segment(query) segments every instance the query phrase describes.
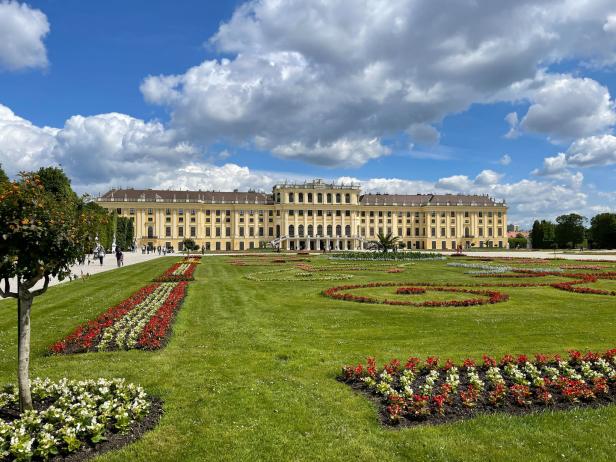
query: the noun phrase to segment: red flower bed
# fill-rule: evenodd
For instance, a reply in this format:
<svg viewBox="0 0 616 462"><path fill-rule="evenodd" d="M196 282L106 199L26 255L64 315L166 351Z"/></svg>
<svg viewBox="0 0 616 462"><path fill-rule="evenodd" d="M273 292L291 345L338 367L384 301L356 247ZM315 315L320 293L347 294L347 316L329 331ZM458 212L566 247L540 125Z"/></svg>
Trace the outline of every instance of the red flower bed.
<svg viewBox="0 0 616 462"><path fill-rule="evenodd" d="M460 300L414 302L410 301L379 299L368 296L360 296L347 293L342 293L342 291L361 288L384 287L406 286L410 283L382 282L374 282L368 284L339 286L330 288L321 293L325 296L339 300L367 303L423 307L447 307L470 306L497 303L507 301L509 296L500 292L487 290L473 290L464 288L456 287L425 285L431 291L459 293L465 293L482 296L484 298L475 298ZM418 286L422 286L425 284L415 284L414 287Z"/></svg>
<svg viewBox="0 0 616 462"><path fill-rule="evenodd" d="M418 294L425 294L426 290L425 288L417 287L401 287L396 290L396 294L411 294L409 295Z"/></svg>
<svg viewBox="0 0 616 462"><path fill-rule="evenodd" d="M62 340L55 343L49 348L52 353L69 353L75 350L87 350L93 347L96 339L100 336L102 330L113 325L116 321L124 316L138 305L157 288L160 284L150 284L116 305L110 308L95 319L87 322L79 326L70 334Z"/></svg>
<svg viewBox="0 0 616 462"><path fill-rule="evenodd" d="M160 348L170 331L170 326L186 294L186 290L188 282L184 281L178 283L159 310L150 319L144 328L138 340L138 345L144 349L156 349Z"/></svg>
<svg viewBox="0 0 616 462"><path fill-rule="evenodd" d="M528 413L538 409L558 410L581 406L591 406L612 404L616 398L616 348L602 353L570 351L568 359L557 355L536 354L533 360L524 355L506 355L499 361L489 355L483 355L482 363L467 359L461 364L457 365L450 360L441 363L437 357L429 357L424 361L412 356L404 363L395 359L378 367L375 358L369 357L366 364L344 366L337 379L378 401L382 424L399 425L436 424L470 418L478 414L501 412L516 414Z"/></svg>
<svg viewBox="0 0 616 462"><path fill-rule="evenodd" d="M196 268L197 264L193 262L181 262L173 265L168 269L160 276L154 279L154 282L172 282L191 281L195 279L193 275ZM179 274L175 274L183 265L187 265L187 267L184 271Z"/></svg>
<svg viewBox="0 0 616 462"><path fill-rule="evenodd" d="M586 287L576 287L573 282L564 282L562 283L555 283L550 285L557 289L575 293L584 294L606 295L611 296L616 296L616 290L611 290L598 289Z"/></svg>

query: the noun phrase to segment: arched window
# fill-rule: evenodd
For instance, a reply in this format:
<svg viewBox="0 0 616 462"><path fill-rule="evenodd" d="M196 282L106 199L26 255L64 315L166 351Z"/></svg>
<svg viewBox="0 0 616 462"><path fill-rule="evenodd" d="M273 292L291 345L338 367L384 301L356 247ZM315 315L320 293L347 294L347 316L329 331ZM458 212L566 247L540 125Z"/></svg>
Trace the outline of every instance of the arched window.
<svg viewBox="0 0 616 462"><path fill-rule="evenodd" d="M341 225L337 225L336 228L336 236L339 237L342 235L342 230Z"/></svg>
<svg viewBox="0 0 616 462"><path fill-rule="evenodd" d="M289 231L288 233L290 237L294 237L295 231L294 225L289 225Z"/></svg>
<svg viewBox="0 0 616 462"><path fill-rule="evenodd" d="M327 203L332 203L332 195L331 193L327 193Z"/></svg>
<svg viewBox="0 0 616 462"><path fill-rule="evenodd" d="M319 236L323 236L323 227L322 225L318 225L317 228L317 235Z"/></svg>
<svg viewBox="0 0 616 462"><path fill-rule="evenodd" d="M313 225L308 225L307 232L308 232L308 236L313 237Z"/></svg>
<svg viewBox="0 0 616 462"><path fill-rule="evenodd" d="M346 194L345 195L345 201L347 204L351 203L351 197L349 193L348 193Z"/></svg>
<svg viewBox="0 0 616 462"><path fill-rule="evenodd" d="M299 225L298 228L298 235L299 237L303 237L304 235L304 227L303 225Z"/></svg>
<svg viewBox="0 0 616 462"><path fill-rule="evenodd" d="M152 238L154 237L154 233L153 228L152 226L148 226L147 233L148 238Z"/></svg>
<svg viewBox="0 0 616 462"><path fill-rule="evenodd" d="M290 192L291 193L288 193L289 202L292 203L294 202L294 193Z"/></svg>
<svg viewBox="0 0 616 462"><path fill-rule="evenodd" d="M299 194L298 192L298 202L303 203L304 201L304 194L300 192Z"/></svg>
<svg viewBox="0 0 616 462"><path fill-rule="evenodd" d="M345 228L345 235L346 237L350 237L351 235L351 227L350 225L346 225Z"/></svg>
<svg viewBox="0 0 616 462"><path fill-rule="evenodd" d="M336 193L336 203L340 203L341 201L341 195L340 193Z"/></svg>
<svg viewBox="0 0 616 462"><path fill-rule="evenodd" d="M313 201L313 194L311 193L307 193L307 201L308 203L312 203Z"/></svg>
<svg viewBox="0 0 616 462"><path fill-rule="evenodd" d="M332 225L327 225L327 236L331 237L332 235Z"/></svg>
<svg viewBox="0 0 616 462"><path fill-rule="evenodd" d="M318 193L317 196L317 201L318 203L322 203L323 201L323 195L322 193Z"/></svg>

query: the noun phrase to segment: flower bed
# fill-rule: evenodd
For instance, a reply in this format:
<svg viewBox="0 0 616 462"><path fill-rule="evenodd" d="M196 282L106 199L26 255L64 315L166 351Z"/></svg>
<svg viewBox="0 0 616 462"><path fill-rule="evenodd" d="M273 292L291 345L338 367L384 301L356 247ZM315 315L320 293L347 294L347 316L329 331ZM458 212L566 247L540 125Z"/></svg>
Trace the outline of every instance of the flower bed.
<svg viewBox="0 0 616 462"><path fill-rule="evenodd" d="M313 271L307 271L305 270L292 272L294 268L283 268L274 270L264 271L246 274L244 277L248 280L262 282L286 282L309 281L331 281L352 279L353 275L343 274L335 274L317 273Z"/></svg>
<svg viewBox="0 0 616 462"><path fill-rule="evenodd" d="M616 290L610 290L600 289L585 287L580 287L574 284L576 282L564 282L560 283L555 283L550 286L557 289L580 294L590 294L599 295L616 296ZM588 282L593 282L592 280Z"/></svg>
<svg viewBox="0 0 616 462"><path fill-rule="evenodd" d="M179 308L185 296L188 282L175 283L154 283L141 289L135 294L119 304L109 309L94 320L77 327L74 331L65 338L50 347L51 353L75 353L91 351L102 351L136 349L155 349L161 347L165 338L170 332L169 328L173 316Z"/></svg>
<svg viewBox="0 0 616 462"><path fill-rule="evenodd" d="M141 387L125 383L123 379L74 381L64 379L56 383L48 380L34 379L32 383L32 394L35 410L19 414L19 400L16 387L7 387L4 392L0 392L0 461L26 460L41 460L73 454L88 451L89 456L99 454L107 449L116 448L135 440L146 431L154 427L162 413L160 403L149 398Z"/></svg>
<svg viewBox="0 0 616 462"><path fill-rule="evenodd" d="M179 263L174 264L161 275L154 279L154 282L169 282L194 281L194 272L196 268L197 263L193 262L188 262L184 261Z"/></svg>
<svg viewBox="0 0 616 462"><path fill-rule="evenodd" d="M507 301L509 296L500 292L488 290L475 290L458 287L438 286L428 286L422 287L418 284L408 287L409 283L383 282L376 282L367 284L338 286L330 288L322 292L323 295L334 299L354 302L421 307L452 307L469 306L491 304ZM412 301L381 299L369 296L361 296L348 293L344 293L344 291L362 288L389 287L403 286L404 289L412 290L421 288L428 291L462 293L480 296L474 298L459 300L452 300L440 301L436 300L420 301Z"/></svg>
<svg viewBox="0 0 616 462"><path fill-rule="evenodd" d="M346 252L340 252L330 257L333 260L371 260L375 261L394 260L444 260L447 258L438 253L418 252L356 252L348 251Z"/></svg>
<svg viewBox="0 0 616 462"><path fill-rule="evenodd" d="M411 295L418 294L423 294L427 293L425 288L417 287L401 287L396 290L396 294L407 294Z"/></svg>
<svg viewBox="0 0 616 462"><path fill-rule="evenodd" d="M373 398L378 404L382 423L389 425L437 424L455 420L466 419L478 414L488 412L527 413L539 409L563 409L579 406L610 404L616 399L616 348L601 354L590 352L584 355L577 351L571 351L568 359L538 355L532 360L523 355L516 357L505 355L500 362L484 354L482 363L477 364L469 358L459 366L448 360L443 364L435 357L429 357L425 362L415 357L410 357L404 365L396 358L378 368L374 358L368 358L367 365L344 366L339 379Z"/></svg>
<svg viewBox="0 0 616 462"><path fill-rule="evenodd" d="M201 263L201 256L192 256L188 257L185 257L182 261L182 263L186 263L199 264Z"/></svg>

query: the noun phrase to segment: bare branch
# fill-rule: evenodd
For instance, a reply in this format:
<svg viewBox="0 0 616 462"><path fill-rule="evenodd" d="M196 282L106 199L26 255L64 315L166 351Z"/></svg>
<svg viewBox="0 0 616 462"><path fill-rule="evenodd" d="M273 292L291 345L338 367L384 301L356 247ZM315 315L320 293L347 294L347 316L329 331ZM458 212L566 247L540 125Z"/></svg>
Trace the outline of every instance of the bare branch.
<svg viewBox="0 0 616 462"><path fill-rule="evenodd" d="M47 290L49 282L49 275L45 275L44 280L44 284L43 288L36 290L32 292L32 296L34 297L38 296L42 294Z"/></svg>
<svg viewBox="0 0 616 462"><path fill-rule="evenodd" d="M4 290L0 289L0 295L5 298L11 297L16 298L18 298L18 294L14 292L10 292L10 283L9 278L4 278L5 280L5 286Z"/></svg>
<svg viewBox="0 0 616 462"><path fill-rule="evenodd" d="M26 282L22 282L21 287L27 290L31 289L43 276L43 274L40 270L35 276L31 278Z"/></svg>

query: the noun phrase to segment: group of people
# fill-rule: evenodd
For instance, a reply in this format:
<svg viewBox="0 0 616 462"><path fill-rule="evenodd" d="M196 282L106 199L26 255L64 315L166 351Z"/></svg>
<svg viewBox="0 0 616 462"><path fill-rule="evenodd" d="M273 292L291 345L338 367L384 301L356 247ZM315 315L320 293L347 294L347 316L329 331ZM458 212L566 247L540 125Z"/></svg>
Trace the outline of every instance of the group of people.
<svg viewBox="0 0 616 462"><path fill-rule="evenodd" d="M92 255L92 260L94 261L98 260L101 266L103 265L104 257L106 256L106 252L103 246L99 244L94 249ZM118 267L124 266L124 255L120 247L116 245L115 250L115 255ZM90 259L88 256L88 266L90 263Z"/></svg>
<svg viewBox="0 0 616 462"><path fill-rule="evenodd" d="M171 253L174 251L173 247L169 247L169 248L161 246L154 247L143 245L141 249L142 250L142 254L158 253L158 255L166 255L167 253Z"/></svg>

